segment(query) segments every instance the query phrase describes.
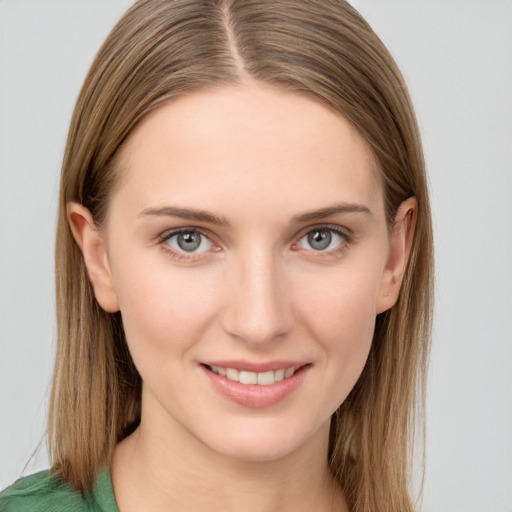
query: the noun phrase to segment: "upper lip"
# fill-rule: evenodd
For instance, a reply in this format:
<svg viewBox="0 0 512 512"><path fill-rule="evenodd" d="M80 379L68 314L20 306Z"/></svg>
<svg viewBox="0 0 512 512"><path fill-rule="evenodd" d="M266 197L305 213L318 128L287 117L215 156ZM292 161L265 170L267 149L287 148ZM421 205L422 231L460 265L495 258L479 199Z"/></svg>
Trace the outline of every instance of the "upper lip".
<svg viewBox="0 0 512 512"><path fill-rule="evenodd" d="M204 361L201 363L207 366L212 366L226 368L231 368L243 371L247 371L251 372L260 373L282 369L293 368L297 368L307 365L307 362L292 360L277 360L265 362L253 362L245 360L213 360L211 361Z"/></svg>

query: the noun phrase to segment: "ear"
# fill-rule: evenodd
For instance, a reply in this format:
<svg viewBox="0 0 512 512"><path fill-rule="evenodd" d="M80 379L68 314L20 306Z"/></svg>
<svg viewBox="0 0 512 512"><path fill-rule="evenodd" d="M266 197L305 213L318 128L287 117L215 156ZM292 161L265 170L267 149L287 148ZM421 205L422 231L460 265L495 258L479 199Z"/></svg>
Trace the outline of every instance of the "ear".
<svg viewBox="0 0 512 512"><path fill-rule="evenodd" d="M82 253L89 277L94 290L95 296L100 306L107 312L114 312L119 311L119 302L114 288L104 238L95 223L89 210L79 203L71 202L67 204L67 216L70 227L74 237Z"/></svg>
<svg viewBox="0 0 512 512"><path fill-rule="evenodd" d="M391 308L397 301L411 250L417 215L417 202L415 197L410 197L399 206L392 228L390 239L390 246L388 258L383 274L381 286L377 302L376 314L379 314Z"/></svg>

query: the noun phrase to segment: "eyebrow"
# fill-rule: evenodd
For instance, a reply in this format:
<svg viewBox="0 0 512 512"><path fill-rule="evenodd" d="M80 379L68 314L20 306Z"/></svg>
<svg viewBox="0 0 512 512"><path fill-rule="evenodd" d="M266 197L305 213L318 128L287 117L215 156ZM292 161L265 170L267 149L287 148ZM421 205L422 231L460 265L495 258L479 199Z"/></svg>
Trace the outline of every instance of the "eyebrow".
<svg viewBox="0 0 512 512"><path fill-rule="evenodd" d="M158 208L148 208L141 211L137 217L154 216L170 216L184 219L208 223L228 228L230 224L226 218L217 216L207 211L187 208L168 206ZM293 216L291 220L292 224L301 224L306 222L317 221L336 215L350 213L361 213L373 217L371 210L365 205L350 203L343 203L320 209Z"/></svg>
<svg viewBox="0 0 512 512"><path fill-rule="evenodd" d="M366 206L361 204L347 203L341 203L317 210L312 211L292 217L292 222L296 224L320 220L336 215L348 213L362 213L371 217L373 217L371 210Z"/></svg>
<svg viewBox="0 0 512 512"><path fill-rule="evenodd" d="M138 215L138 217L151 216L169 216L176 217L188 220L192 220L200 222L203 222L225 227L229 227L229 223L225 218L216 216L206 211L200 210L168 206L160 208L148 208L141 211Z"/></svg>

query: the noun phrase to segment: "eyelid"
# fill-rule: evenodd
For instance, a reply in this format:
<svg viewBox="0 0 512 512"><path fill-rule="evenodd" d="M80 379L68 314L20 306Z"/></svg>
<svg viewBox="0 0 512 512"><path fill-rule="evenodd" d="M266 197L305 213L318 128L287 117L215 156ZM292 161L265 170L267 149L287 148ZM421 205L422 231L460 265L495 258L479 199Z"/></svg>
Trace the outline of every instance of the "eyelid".
<svg viewBox="0 0 512 512"><path fill-rule="evenodd" d="M326 230L331 231L341 236L350 241L353 239L354 234L352 230L346 227L334 224L314 224L301 229L299 233L294 237L297 240L299 240L309 233L316 230Z"/></svg>
<svg viewBox="0 0 512 512"><path fill-rule="evenodd" d="M182 227L171 228L164 231L156 237L156 242L161 243L167 240L173 236L182 233L196 232L209 239L214 244L218 245L214 238L213 234L207 229L193 226L186 226Z"/></svg>

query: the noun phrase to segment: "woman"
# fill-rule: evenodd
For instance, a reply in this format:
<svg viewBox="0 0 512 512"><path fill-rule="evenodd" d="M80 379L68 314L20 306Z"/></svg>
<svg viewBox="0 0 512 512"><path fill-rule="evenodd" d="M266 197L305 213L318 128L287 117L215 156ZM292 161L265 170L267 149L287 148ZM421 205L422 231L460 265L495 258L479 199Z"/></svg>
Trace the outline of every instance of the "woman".
<svg viewBox="0 0 512 512"><path fill-rule="evenodd" d="M419 134L402 77L381 42L352 6L340 1L238 1L145 0L137 2L114 28L92 65L75 109L63 165L57 243L57 299L59 339L51 402L49 441L53 469L22 480L0 495L0 510L204 510L414 510L408 490L415 408L420 404L430 334L432 245L428 197Z"/></svg>

